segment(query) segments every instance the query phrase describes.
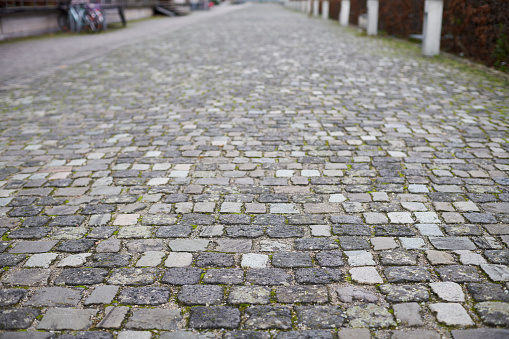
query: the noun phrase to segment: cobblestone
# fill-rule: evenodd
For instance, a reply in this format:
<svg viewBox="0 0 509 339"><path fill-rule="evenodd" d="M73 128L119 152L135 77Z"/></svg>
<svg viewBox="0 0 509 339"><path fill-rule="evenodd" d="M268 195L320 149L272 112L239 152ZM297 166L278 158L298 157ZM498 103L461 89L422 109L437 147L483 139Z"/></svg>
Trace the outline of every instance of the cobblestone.
<svg viewBox="0 0 509 339"><path fill-rule="evenodd" d="M156 309L135 309L126 325L127 328L136 329L147 329L170 330L178 329L178 324L182 319L181 312L178 310Z"/></svg>
<svg viewBox="0 0 509 339"><path fill-rule="evenodd" d="M79 302L81 298L81 291L66 288L54 287L47 287L49 288L44 288L35 292L25 304L25 305L29 306L40 307L47 306L45 307L58 306L76 306Z"/></svg>
<svg viewBox="0 0 509 339"><path fill-rule="evenodd" d="M0 298L0 329L7 330L0 337L117 338L371 338L497 337L508 324L509 238L508 215L509 151L507 118L509 93L503 79L443 58L423 58L416 46L383 38L366 38L325 20L315 20L270 4L222 5L211 10L194 12L190 16L133 23L128 30L112 30L99 35L40 39L0 44L0 55L36 45L37 57L26 64L39 63L45 46L58 46L71 39L76 48L107 41L108 48L87 48L86 58L64 58L71 50L63 47L59 58L52 57L52 68L15 75L16 63L3 68L9 79L0 86L0 264L2 268ZM0 59L22 61L35 53Z"/></svg>
<svg viewBox="0 0 509 339"><path fill-rule="evenodd" d="M396 324L391 313L386 309L382 307L371 304L360 306L354 306L347 309L346 313L349 319L349 324L353 327L385 328L392 326Z"/></svg>
<svg viewBox="0 0 509 339"><path fill-rule="evenodd" d="M0 328L3 330L8 330L25 329L31 326L31 325L35 319L40 313L39 309L25 308L20 309L4 310L0 311Z"/></svg>

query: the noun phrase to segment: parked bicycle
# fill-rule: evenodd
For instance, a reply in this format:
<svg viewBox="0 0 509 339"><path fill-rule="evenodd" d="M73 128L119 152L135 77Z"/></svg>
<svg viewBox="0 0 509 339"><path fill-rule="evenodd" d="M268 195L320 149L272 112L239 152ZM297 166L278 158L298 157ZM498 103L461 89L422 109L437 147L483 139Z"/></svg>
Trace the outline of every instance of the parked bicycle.
<svg viewBox="0 0 509 339"><path fill-rule="evenodd" d="M105 23L104 17L101 12L98 5L93 4L86 2L71 1L71 2L64 4L60 6L61 11L58 17L58 24L61 30L67 32L78 32L97 33L104 29Z"/></svg>

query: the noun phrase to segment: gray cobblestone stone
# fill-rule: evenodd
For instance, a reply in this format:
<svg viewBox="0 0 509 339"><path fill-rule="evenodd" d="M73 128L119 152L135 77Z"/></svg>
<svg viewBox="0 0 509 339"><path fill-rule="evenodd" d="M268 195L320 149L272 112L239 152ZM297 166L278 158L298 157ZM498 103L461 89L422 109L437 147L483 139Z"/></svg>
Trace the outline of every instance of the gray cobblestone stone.
<svg viewBox="0 0 509 339"><path fill-rule="evenodd" d="M37 329L46 330L86 330L93 324L91 319L97 312L97 310L91 309L82 310L80 309L58 308L52 308L47 311L43 318L37 326Z"/></svg>
<svg viewBox="0 0 509 339"><path fill-rule="evenodd" d="M127 328L136 329L148 329L169 330L173 330L178 328L178 323L183 319L179 310L155 309L134 309L132 315L129 319L126 325Z"/></svg>
<svg viewBox="0 0 509 339"><path fill-rule="evenodd" d="M38 307L47 306L76 306L80 301L82 292L78 290L56 287L50 287L48 288L44 288L35 292L25 304L27 306L33 306Z"/></svg>

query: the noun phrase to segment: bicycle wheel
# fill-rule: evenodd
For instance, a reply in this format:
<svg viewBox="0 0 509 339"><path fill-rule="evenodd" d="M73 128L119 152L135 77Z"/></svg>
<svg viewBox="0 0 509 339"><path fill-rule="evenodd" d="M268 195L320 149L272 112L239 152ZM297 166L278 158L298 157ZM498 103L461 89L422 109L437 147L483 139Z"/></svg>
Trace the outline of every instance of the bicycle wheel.
<svg viewBox="0 0 509 339"><path fill-rule="evenodd" d="M70 25L69 16L67 12L62 10L59 14L57 18L57 22L59 27L61 31L65 32L69 32L70 30Z"/></svg>
<svg viewBox="0 0 509 339"><path fill-rule="evenodd" d="M104 28L104 20L102 14L97 11L89 9L85 11L83 18L83 30L88 33L97 33L100 31Z"/></svg>
<svg viewBox="0 0 509 339"><path fill-rule="evenodd" d="M98 32L103 30L104 28L105 30L106 23L105 18L101 12L101 11L96 8L93 10L96 16L96 25L98 29Z"/></svg>

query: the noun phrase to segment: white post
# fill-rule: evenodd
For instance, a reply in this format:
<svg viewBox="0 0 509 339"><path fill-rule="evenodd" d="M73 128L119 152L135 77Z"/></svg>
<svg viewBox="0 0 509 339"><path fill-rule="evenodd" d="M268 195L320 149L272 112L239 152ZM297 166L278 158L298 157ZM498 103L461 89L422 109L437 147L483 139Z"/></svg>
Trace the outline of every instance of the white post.
<svg viewBox="0 0 509 339"><path fill-rule="evenodd" d="M370 35L377 35L378 27L378 15L379 1L377 0L368 0L367 5L368 12L367 18L368 16L367 29L367 34Z"/></svg>
<svg viewBox="0 0 509 339"><path fill-rule="evenodd" d="M326 20L329 19L329 1L327 0L323 0L322 5L322 18Z"/></svg>
<svg viewBox="0 0 509 339"><path fill-rule="evenodd" d="M313 0L307 0L306 14L310 15L311 13L311 11Z"/></svg>
<svg viewBox="0 0 509 339"><path fill-rule="evenodd" d="M440 54L441 30L442 26L443 6L443 0L425 0L425 6L424 17L423 34L422 53L426 56L432 56Z"/></svg>
<svg viewBox="0 0 509 339"><path fill-rule="evenodd" d="M350 0L342 0L341 2L340 21L340 25L343 26L347 26L349 25L350 5Z"/></svg>
<svg viewBox="0 0 509 339"><path fill-rule="evenodd" d="M319 0L313 0L313 16L319 16Z"/></svg>

